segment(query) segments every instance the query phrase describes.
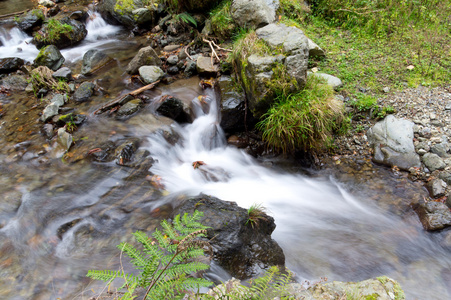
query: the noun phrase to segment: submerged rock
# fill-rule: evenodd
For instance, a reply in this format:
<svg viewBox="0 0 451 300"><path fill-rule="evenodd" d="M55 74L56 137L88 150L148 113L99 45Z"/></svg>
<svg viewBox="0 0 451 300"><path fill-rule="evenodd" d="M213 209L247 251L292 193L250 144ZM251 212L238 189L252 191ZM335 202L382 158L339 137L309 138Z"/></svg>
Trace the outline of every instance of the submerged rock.
<svg viewBox="0 0 451 300"><path fill-rule="evenodd" d="M103 52L98 50L92 49L91 49L84 54L83 59L83 63L81 71L81 74L86 75L90 75L106 65L113 61L113 59Z"/></svg>
<svg viewBox="0 0 451 300"><path fill-rule="evenodd" d="M172 96L166 95L159 100L160 104L156 111L158 113L163 116L170 118L180 123L188 122L190 118L188 114L185 113L185 109L183 101Z"/></svg>
<svg viewBox="0 0 451 300"><path fill-rule="evenodd" d="M389 115L383 120L374 125L367 133L368 139L374 151L373 161L391 166L396 166L403 170L409 170L409 168L421 166L419 155L416 152L413 144L413 123L407 120L398 119L392 115Z"/></svg>
<svg viewBox="0 0 451 300"><path fill-rule="evenodd" d="M131 115L135 113L140 109L142 105L142 101L139 99L134 99L121 106L117 112L117 116L122 117L126 117Z"/></svg>
<svg viewBox="0 0 451 300"><path fill-rule="evenodd" d="M275 227L274 219L263 213L262 217L255 226L251 226L248 222L249 218L247 210L238 206L235 202L224 201L207 195L202 194L188 199L179 205L173 212L173 216L187 212L192 214L196 209L205 213L200 222L205 225L210 227L207 233L207 237L212 245L214 258L217 262L233 276L242 279L251 277L259 274L261 270L274 265L284 268L285 257L281 248L271 237L271 233L274 231Z"/></svg>

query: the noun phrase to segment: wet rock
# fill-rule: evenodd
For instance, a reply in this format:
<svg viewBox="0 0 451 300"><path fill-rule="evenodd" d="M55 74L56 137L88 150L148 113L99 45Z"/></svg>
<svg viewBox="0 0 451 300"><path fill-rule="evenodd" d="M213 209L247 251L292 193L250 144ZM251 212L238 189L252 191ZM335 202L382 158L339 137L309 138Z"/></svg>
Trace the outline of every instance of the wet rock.
<svg viewBox="0 0 451 300"><path fill-rule="evenodd" d="M445 202L446 205L450 208L451 208L451 192L450 195L449 193Z"/></svg>
<svg viewBox="0 0 451 300"><path fill-rule="evenodd" d="M0 86L2 86L7 89L15 91L24 91L28 85L28 82L26 77L21 75L9 75L1 80L0 82Z"/></svg>
<svg viewBox="0 0 451 300"><path fill-rule="evenodd" d="M163 51L168 52L172 52L180 48L182 46L180 45L170 44L172 45L168 45L163 48Z"/></svg>
<svg viewBox="0 0 451 300"><path fill-rule="evenodd" d="M90 75L106 65L112 62L114 60L113 59L101 51L93 49L91 49L84 54L83 59L83 63L81 71L81 74L86 75Z"/></svg>
<svg viewBox="0 0 451 300"><path fill-rule="evenodd" d="M66 67L62 67L52 74L52 77L56 79L72 80L72 72L70 68Z"/></svg>
<svg viewBox="0 0 451 300"><path fill-rule="evenodd" d="M136 138L135 138L123 141L122 142L115 150L115 154L113 155L117 158L116 163L119 165L124 165L131 161L132 159L133 154L135 153L139 146L140 140Z"/></svg>
<svg viewBox="0 0 451 300"><path fill-rule="evenodd" d="M444 196L446 192L446 183L441 179L432 179L426 183L426 188L428 189L429 193L432 198L438 198Z"/></svg>
<svg viewBox="0 0 451 300"><path fill-rule="evenodd" d="M251 277L259 273L263 269L275 265L283 268L285 258L282 250L278 244L271 238L271 234L275 228L274 218L265 215L258 226L251 227L247 222L248 218L247 210L239 207L233 202L225 201L203 194L188 199L179 205L173 212L173 216L187 212L192 214L196 209L205 213L200 222L205 225L210 227L207 232L207 236L213 249L214 259L234 277L242 279Z"/></svg>
<svg viewBox="0 0 451 300"><path fill-rule="evenodd" d="M160 79L164 76L164 71L160 68L156 66L143 66L138 69L139 74L143 80L146 84L150 84Z"/></svg>
<svg viewBox="0 0 451 300"><path fill-rule="evenodd" d="M142 48L141 48L135 56L130 62L127 66L126 71L128 73L133 75L138 73L139 68L146 65L150 66L153 65L157 66L161 66L161 61L154 49L150 46Z"/></svg>
<svg viewBox="0 0 451 300"><path fill-rule="evenodd" d="M430 147L428 143L429 142L416 142L415 145L415 150L418 154L423 155L430 151Z"/></svg>
<svg viewBox="0 0 451 300"><path fill-rule="evenodd" d="M86 10L81 10L75 11L71 13L70 12L69 18L80 21L85 22L89 17L89 13L88 15L87 7Z"/></svg>
<svg viewBox="0 0 451 300"><path fill-rule="evenodd" d="M374 279L370 279L359 282L340 282L336 281L319 283L312 286L307 289L299 283L290 284L287 290L288 294L293 295L297 299L325 300L334 299L348 299L351 294L353 299L366 299L389 300L401 300L405 299L404 293L398 282L386 276L382 276Z"/></svg>
<svg viewBox="0 0 451 300"><path fill-rule="evenodd" d="M42 98L45 97L48 93L49 92L47 88L41 88L41 90L40 88L36 94L37 99L38 98Z"/></svg>
<svg viewBox="0 0 451 300"><path fill-rule="evenodd" d="M32 10L27 12L20 16L19 17L16 22L17 22L19 28L23 31L29 33L31 33L34 27L40 26L45 19L45 17L43 11L39 9L34 9Z"/></svg>
<svg viewBox="0 0 451 300"><path fill-rule="evenodd" d="M66 48L74 45L82 41L86 37L87 33L86 27L83 23L76 20L70 19L69 17L65 17L60 20L50 19L48 23L44 24L41 29L42 34L36 35L34 36L33 40L36 45L39 49L45 46L49 45L53 45L60 49ZM56 33L55 34L55 29L51 27L53 22L59 22L64 25L68 25L72 28L69 30L62 30ZM51 30L53 34L48 34Z"/></svg>
<svg viewBox="0 0 451 300"><path fill-rule="evenodd" d="M226 133L230 133L240 131L244 129L245 123L245 95L241 92L237 91L236 86L230 76L221 76L218 81L219 90L221 99L220 105L221 121L220 125Z"/></svg>
<svg viewBox="0 0 451 300"><path fill-rule="evenodd" d="M49 120L53 117L57 115L59 111L59 105L55 103L48 104L45 108L41 117L41 121L43 122L47 122Z"/></svg>
<svg viewBox="0 0 451 300"><path fill-rule="evenodd" d="M180 123L184 123L189 121L190 117L185 113L183 101L171 96L167 95L162 97L159 101L161 103L157 109L156 112L163 116L170 118Z"/></svg>
<svg viewBox="0 0 451 300"><path fill-rule="evenodd" d="M308 45L309 53L309 57L319 58L323 58L327 55L325 55L325 51L322 49L314 42L310 39L308 37Z"/></svg>
<svg viewBox="0 0 451 300"><path fill-rule="evenodd" d="M195 61L188 59L186 63L186 65L184 71L186 77L190 77L196 74L197 70L197 65Z"/></svg>
<svg viewBox="0 0 451 300"><path fill-rule="evenodd" d="M241 27L252 28L259 28L271 23L275 20L276 11L275 7L271 7L266 0L234 0L231 7L231 12L233 20Z"/></svg>
<svg viewBox="0 0 451 300"><path fill-rule="evenodd" d="M117 112L117 116L122 117L126 117L131 115L135 113L140 109L142 105L142 101L139 99L134 99L121 106Z"/></svg>
<svg viewBox="0 0 451 300"><path fill-rule="evenodd" d="M53 130L54 128L52 124L48 123L46 124L44 124L41 131L45 137L49 140L53 138Z"/></svg>
<svg viewBox="0 0 451 300"><path fill-rule="evenodd" d="M59 106L60 107L64 105L66 103L67 99L67 95L57 94L55 95L54 95L50 101L50 102L55 104Z"/></svg>
<svg viewBox="0 0 451 300"><path fill-rule="evenodd" d="M57 47L53 45L49 45L41 49L38 55L34 61L34 66L45 66L54 71L58 70L63 64L65 60L61 53Z"/></svg>
<svg viewBox="0 0 451 300"><path fill-rule="evenodd" d="M168 74L177 74L179 72L179 68L176 66L172 66L167 69Z"/></svg>
<svg viewBox="0 0 451 300"><path fill-rule="evenodd" d="M426 153L426 154L422 156L422 161L427 168L432 172L436 170L440 170L445 168L446 166L445 162L436 154L432 153Z"/></svg>
<svg viewBox="0 0 451 300"><path fill-rule="evenodd" d="M439 202L435 202L431 201L429 202L425 202L418 204L415 208L416 213L417 213L424 228L429 231L434 231L443 229L451 226L451 212L449 208L446 204Z"/></svg>
<svg viewBox="0 0 451 300"><path fill-rule="evenodd" d="M87 119L86 115L81 114L77 114L69 113L70 114L62 115L55 121L56 125L61 127L64 126L69 123L74 126L78 127L82 125L86 120Z"/></svg>
<svg viewBox="0 0 451 300"><path fill-rule="evenodd" d="M325 79L327 84L336 90L341 87L343 86L343 85L342 81L338 78L334 76L324 73L319 72L311 73L309 71L308 76L313 76Z"/></svg>
<svg viewBox="0 0 451 300"><path fill-rule="evenodd" d="M90 157L94 160L100 162L108 162L113 160L114 158L114 151L116 147L115 143L112 141L107 141L94 148L98 151L94 151L90 152Z"/></svg>
<svg viewBox="0 0 451 300"><path fill-rule="evenodd" d="M374 125L367 133L368 139L374 151L373 161L391 166L396 166L403 170L407 170L412 167L420 167L421 165L420 159L414 148L413 141L413 123L409 121L401 119L398 119L391 115L389 115L383 120Z"/></svg>
<svg viewBox="0 0 451 300"><path fill-rule="evenodd" d="M8 74L16 71L20 69L24 64L24 60L20 58L14 57L11 57L7 58L0 58L0 74Z"/></svg>
<svg viewBox="0 0 451 300"><path fill-rule="evenodd" d="M201 75L210 76L216 76L216 75L219 70L217 66L213 64L211 59L212 58L208 57L201 56L197 58L196 64L196 68L197 72Z"/></svg>
<svg viewBox="0 0 451 300"><path fill-rule="evenodd" d="M65 128L59 128L57 132L57 142L66 152L70 148L73 142L73 138L72 135L67 132L66 132Z"/></svg>
<svg viewBox="0 0 451 300"><path fill-rule="evenodd" d="M76 90L73 95L72 98L74 101L79 102L84 102L88 100L93 95L95 86L94 83L90 82L83 82Z"/></svg>

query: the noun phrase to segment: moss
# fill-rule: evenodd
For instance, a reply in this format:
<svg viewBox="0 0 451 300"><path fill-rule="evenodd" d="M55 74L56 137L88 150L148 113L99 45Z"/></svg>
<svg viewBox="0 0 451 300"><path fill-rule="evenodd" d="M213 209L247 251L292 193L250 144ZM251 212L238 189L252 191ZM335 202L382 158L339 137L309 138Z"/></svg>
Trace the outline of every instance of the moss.
<svg viewBox="0 0 451 300"><path fill-rule="evenodd" d="M377 277L377 280L383 284L387 291L388 293L387 287L385 287L385 284L389 282L392 284L393 284L393 288L394 296L395 296L394 300L406 300L404 292L399 284L395 281L386 276L380 276L382 277Z"/></svg>
<svg viewBox="0 0 451 300"><path fill-rule="evenodd" d="M213 32L216 36L221 38L226 39L230 38L233 34L236 28L236 26L231 15L231 11L230 11L232 0L225 0L216 8L210 13L211 23L212 28Z"/></svg>
<svg viewBox="0 0 451 300"><path fill-rule="evenodd" d="M70 25L69 24L65 24L56 19L53 18L48 21L46 25L45 30L36 33L34 37L38 42L51 43L62 38L62 36L66 36L73 32L74 32L74 28Z"/></svg>
<svg viewBox="0 0 451 300"><path fill-rule="evenodd" d="M45 20L45 16L42 10L38 9L34 9L30 12L39 19L41 20Z"/></svg>

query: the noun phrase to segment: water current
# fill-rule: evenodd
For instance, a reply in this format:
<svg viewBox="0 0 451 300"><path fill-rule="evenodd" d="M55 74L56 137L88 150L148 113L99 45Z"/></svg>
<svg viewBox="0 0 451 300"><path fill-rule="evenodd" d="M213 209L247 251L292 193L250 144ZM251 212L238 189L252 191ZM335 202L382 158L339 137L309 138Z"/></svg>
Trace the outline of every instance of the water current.
<svg viewBox="0 0 451 300"><path fill-rule="evenodd" d="M156 161L149 171L161 177L166 191L162 193L152 189L146 180L131 176L131 171L111 163L80 162L69 166L60 161L41 164L37 155L24 154L21 160L15 160L5 154L0 155L0 264L0 299L88 299L93 289L97 292L103 288L103 284L90 282L84 276L89 269L118 268L118 253L114 246L121 241L128 240L131 232L137 229L151 231L169 211L173 200L178 195L210 194L224 200L233 201L246 208L255 203L262 204L278 225L272 237L283 247L287 266L295 273L298 280L316 280L326 275L330 280L355 281L383 275L387 275L400 282L409 299L426 299L439 300L451 298L451 254L437 242L434 235L424 232L415 214L403 216L386 209L362 194L350 192L351 188L332 175L309 177L298 172L288 171L250 156L243 151L227 145L225 137L219 125L218 101L213 90L207 90L206 104L200 103L197 96L204 93L198 86L197 78L162 87L151 93L151 97L167 94L183 97L185 101L192 101L195 120L189 124L173 124L167 127L181 138L175 145L167 141L164 136L149 129L152 117L152 104L126 124L105 118L90 118L87 128L96 128L97 135L121 135L117 139L133 136L144 140L142 144ZM62 52L68 62L80 61L84 52L92 48L102 48L114 53L120 28L106 24L99 16L94 16L88 24L88 37L84 43ZM4 28L0 29L0 57L19 56L32 62L38 51L29 44L30 38L14 27ZM202 172L191 165L195 161L203 161ZM215 269L216 276L223 280L228 279L226 274Z"/></svg>

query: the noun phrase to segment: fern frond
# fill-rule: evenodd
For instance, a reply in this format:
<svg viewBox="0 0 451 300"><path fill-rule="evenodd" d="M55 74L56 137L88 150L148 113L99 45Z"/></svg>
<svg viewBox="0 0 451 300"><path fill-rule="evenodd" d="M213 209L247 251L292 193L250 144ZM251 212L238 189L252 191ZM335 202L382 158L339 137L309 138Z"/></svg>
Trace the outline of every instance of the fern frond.
<svg viewBox="0 0 451 300"><path fill-rule="evenodd" d="M179 236L179 235L176 229L170 223L165 220L164 219L161 223L162 228L163 227L165 235L167 235L170 239L175 240L177 240Z"/></svg>
<svg viewBox="0 0 451 300"><path fill-rule="evenodd" d="M136 268L138 269L142 269L146 264L146 257L137 249L130 244L128 243L123 242L118 245L117 248L123 252L132 259L131 261Z"/></svg>
<svg viewBox="0 0 451 300"><path fill-rule="evenodd" d="M100 280L106 282L113 281L115 278L120 277L123 275L121 271L103 270L89 270L86 276L96 280Z"/></svg>
<svg viewBox="0 0 451 300"><path fill-rule="evenodd" d="M145 233L141 231L136 231L136 232L132 234L134 235L136 240L140 243L141 243L144 248L144 252L149 255L153 259L160 259L161 256L163 256L163 251L159 250L158 245L149 238L146 233Z"/></svg>

